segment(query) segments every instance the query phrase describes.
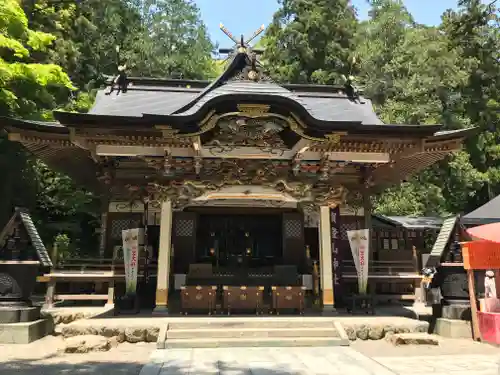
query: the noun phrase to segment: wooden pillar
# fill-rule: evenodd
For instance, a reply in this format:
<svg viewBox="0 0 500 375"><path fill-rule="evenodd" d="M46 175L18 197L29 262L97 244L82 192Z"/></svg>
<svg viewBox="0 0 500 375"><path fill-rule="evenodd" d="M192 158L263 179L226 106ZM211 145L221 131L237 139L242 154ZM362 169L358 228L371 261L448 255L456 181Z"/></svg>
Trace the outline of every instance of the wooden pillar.
<svg viewBox="0 0 500 375"><path fill-rule="evenodd" d="M114 296L115 284L114 279L110 279L108 283L108 298L106 304L106 306L114 306Z"/></svg>
<svg viewBox="0 0 500 375"><path fill-rule="evenodd" d="M332 258L331 228L330 217L330 208L327 206L321 206L320 209L319 237L320 253L320 272L321 294L322 303L324 312L331 312L335 311L334 304L334 294Z"/></svg>
<svg viewBox="0 0 500 375"><path fill-rule="evenodd" d="M160 232L158 259L157 284L156 297L156 304L155 313L168 313L168 296L170 272L170 261L172 229L172 204L170 200L168 200L161 203Z"/></svg>
<svg viewBox="0 0 500 375"><path fill-rule="evenodd" d="M472 328L473 340L477 341L481 339L481 338L477 313L477 308L476 293L474 275L474 271L470 269L467 270L467 275L469 291L469 295L471 308L472 322Z"/></svg>
<svg viewBox="0 0 500 375"><path fill-rule="evenodd" d="M109 206L109 197L103 197L101 207L101 224L100 233L99 252L99 256L102 260L105 256L107 241L107 226Z"/></svg>
<svg viewBox="0 0 500 375"><path fill-rule="evenodd" d="M374 256L375 251L374 246L374 242L372 238L373 233L372 218L372 208L371 204L370 193L368 189L364 188L363 191L363 200L364 222L364 229L369 229L369 262L375 261Z"/></svg>
<svg viewBox="0 0 500 375"><path fill-rule="evenodd" d="M56 285L56 280L52 278L50 278L48 282L45 299L45 304L46 308L53 308L54 306L54 297Z"/></svg>

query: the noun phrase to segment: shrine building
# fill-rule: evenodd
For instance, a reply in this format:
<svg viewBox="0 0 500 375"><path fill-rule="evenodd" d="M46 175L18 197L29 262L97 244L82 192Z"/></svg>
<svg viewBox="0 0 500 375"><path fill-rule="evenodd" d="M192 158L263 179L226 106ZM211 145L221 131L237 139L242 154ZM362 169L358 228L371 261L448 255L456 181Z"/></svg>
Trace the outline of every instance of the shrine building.
<svg viewBox="0 0 500 375"><path fill-rule="evenodd" d="M54 112L55 123L0 117L0 126L7 131L9 140L18 142L52 168L68 175L78 184L94 192L103 201L100 256L110 258L122 244L121 230L136 227L146 228L147 257L155 290L154 303L158 311L168 309L170 297L187 287L216 289L257 285L264 288L293 287L314 291L323 310L330 310L355 288L356 276L345 231L349 229L374 227L369 198L387 187L396 185L460 148L471 129L446 131L439 125L385 124L378 118L370 100L349 83L344 85L280 84L270 79L247 43L240 43L223 73L212 82L175 79L126 78L126 83L100 90L89 113ZM372 230L371 260L381 264L412 259L412 248L383 247ZM318 278L316 288L312 276L315 272Z"/></svg>

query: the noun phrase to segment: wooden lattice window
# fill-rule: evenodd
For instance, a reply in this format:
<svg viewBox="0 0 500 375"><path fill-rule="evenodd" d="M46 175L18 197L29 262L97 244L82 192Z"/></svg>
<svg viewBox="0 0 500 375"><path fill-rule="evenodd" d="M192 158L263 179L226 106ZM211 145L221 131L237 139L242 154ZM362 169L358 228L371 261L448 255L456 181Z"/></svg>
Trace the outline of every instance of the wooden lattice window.
<svg viewBox="0 0 500 375"><path fill-rule="evenodd" d="M188 219L180 219L176 221L175 231L175 235L178 237L190 237L194 235L194 220Z"/></svg>
<svg viewBox="0 0 500 375"><path fill-rule="evenodd" d="M299 220L287 220L285 223L285 237L288 238L301 238L302 236L302 228L301 221Z"/></svg>

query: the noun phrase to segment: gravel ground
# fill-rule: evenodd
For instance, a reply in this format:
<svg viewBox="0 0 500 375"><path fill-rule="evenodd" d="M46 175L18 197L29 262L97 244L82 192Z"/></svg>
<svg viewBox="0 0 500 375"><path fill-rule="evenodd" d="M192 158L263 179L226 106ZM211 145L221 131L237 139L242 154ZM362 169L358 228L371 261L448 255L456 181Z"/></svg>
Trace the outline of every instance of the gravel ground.
<svg viewBox="0 0 500 375"><path fill-rule="evenodd" d="M138 375L143 365L147 363L151 353L155 347L155 343L142 343L134 344L124 343L106 352L99 352L83 354L66 354L59 352L64 346L62 337L48 336L42 339L26 345L0 345L0 375L25 375L88 374L117 375Z"/></svg>

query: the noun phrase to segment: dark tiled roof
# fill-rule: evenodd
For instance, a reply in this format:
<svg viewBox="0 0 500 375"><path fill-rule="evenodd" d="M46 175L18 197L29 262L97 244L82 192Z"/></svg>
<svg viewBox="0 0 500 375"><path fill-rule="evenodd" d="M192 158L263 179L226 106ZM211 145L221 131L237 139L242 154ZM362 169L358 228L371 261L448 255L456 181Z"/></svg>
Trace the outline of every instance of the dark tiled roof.
<svg viewBox="0 0 500 375"><path fill-rule="evenodd" d="M441 261L442 256L448 245L450 238L454 231L458 218L454 216L455 217L447 218L443 223L441 229L431 251L431 252L424 267L434 267L438 265Z"/></svg>
<svg viewBox="0 0 500 375"><path fill-rule="evenodd" d="M12 232L19 218L26 231L30 239L31 243L37 254L38 259L41 265L45 267L52 267L52 263L49 255L47 250L44 245L34 224L28 210L21 208L17 208L15 212L9 221L0 233L0 242L2 242L7 235Z"/></svg>
<svg viewBox="0 0 500 375"><path fill-rule="evenodd" d="M478 225L492 223L496 222L500 222L500 195L481 206L475 210L466 215L462 217L462 223L466 225Z"/></svg>
<svg viewBox="0 0 500 375"><path fill-rule="evenodd" d="M31 242L37 253L39 260L43 266L48 267L52 267L52 263L47 250L42 241L36 228L28 211L26 210L18 209L18 213L31 240Z"/></svg>
<svg viewBox="0 0 500 375"><path fill-rule="evenodd" d="M194 114L208 102L218 97L229 96L235 98L238 96L250 96L254 95L265 96L276 96L282 98L287 98L303 105L300 100L295 94L283 87L273 83L263 82L235 81L226 83L204 94L195 104L185 111L176 115L181 116L188 116Z"/></svg>
<svg viewBox="0 0 500 375"><path fill-rule="evenodd" d="M436 217L421 217L399 216L395 216L375 215L379 220L385 222L394 226L399 226L403 227L407 229L440 229L443 223L443 219Z"/></svg>
<svg viewBox="0 0 500 375"><path fill-rule="evenodd" d="M314 118L321 121L350 122L356 122L369 125L376 125L383 124L374 112L371 101L363 98L359 101L353 101L343 94L326 93L320 92L316 93L293 91L274 83L264 82L232 81L201 94L199 89L154 86L134 87L125 93L105 95L108 89L99 91L93 108L89 112L90 114L101 115L140 117L144 114L157 115L174 115L178 117L190 116L198 112L205 104L217 98L258 95L268 97L286 98L301 106ZM187 108L182 112L176 112L183 108Z"/></svg>
<svg viewBox="0 0 500 375"><path fill-rule="evenodd" d="M199 90L194 89L192 90L187 89L183 90L174 88L167 90L163 87L149 87L142 89L139 87L135 87L125 93L105 95L110 89L101 90L97 93L95 104L88 113L98 115L127 116L134 117L142 117L143 113L163 115L169 115L190 102L198 96Z"/></svg>
<svg viewBox="0 0 500 375"><path fill-rule="evenodd" d="M351 122L352 121L368 125L376 125L383 124L374 111L371 100L362 98L361 102L355 102L350 100L345 96L326 96L304 97L299 94L301 101L308 109L310 114L319 120L326 121Z"/></svg>

